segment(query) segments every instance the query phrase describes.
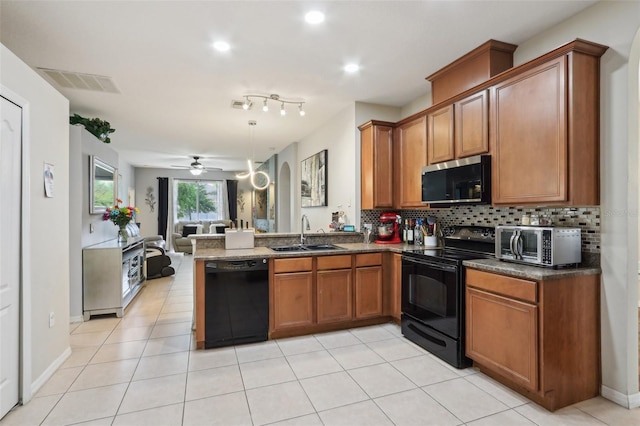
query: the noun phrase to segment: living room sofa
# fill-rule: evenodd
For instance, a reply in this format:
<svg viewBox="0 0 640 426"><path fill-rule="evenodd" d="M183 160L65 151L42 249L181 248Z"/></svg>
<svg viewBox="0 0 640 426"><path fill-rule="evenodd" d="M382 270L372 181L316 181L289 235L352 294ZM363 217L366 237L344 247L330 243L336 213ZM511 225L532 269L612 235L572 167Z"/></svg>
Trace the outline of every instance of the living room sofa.
<svg viewBox="0 0 640 426"><path fill-rule="evenodd" d="M180 221L175 224L172 236L173 247L175 252L182 252L188 254L194 253L193 252L192 242L188 235L197 234L210 233L224 233L224 228L231 225L231 220L217 220L215 221L192 221L188 222L184 221Z"/></svg>

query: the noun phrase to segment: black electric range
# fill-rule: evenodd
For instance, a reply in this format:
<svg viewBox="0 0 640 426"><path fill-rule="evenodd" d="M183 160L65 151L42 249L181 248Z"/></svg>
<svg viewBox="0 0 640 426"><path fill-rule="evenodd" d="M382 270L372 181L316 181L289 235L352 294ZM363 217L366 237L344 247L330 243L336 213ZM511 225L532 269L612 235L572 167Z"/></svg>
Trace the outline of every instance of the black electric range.
<svg viewBox="0 0 640 426"><path fill-rule="evenodd" d="M465 356L465 298L463 261L468 260L494 257L495 245L495 228L468 226L445 227L443 239L444 248L412 247L403 251L402 260L402 312L401 323L403 335L455 367L464 368L472 364Z"/></svg>

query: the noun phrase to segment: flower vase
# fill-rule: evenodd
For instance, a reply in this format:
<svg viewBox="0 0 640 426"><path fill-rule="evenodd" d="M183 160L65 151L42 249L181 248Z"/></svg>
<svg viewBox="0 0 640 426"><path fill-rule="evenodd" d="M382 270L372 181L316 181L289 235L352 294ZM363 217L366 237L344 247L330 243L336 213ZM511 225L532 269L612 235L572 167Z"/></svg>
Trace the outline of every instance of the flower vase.
<svg viewBox="0 0 640 426"><path fill-rule="evenodd" d="M128 238L128 234L127 232L126 225L121 225L119 226L118 237L118 242L121 243L126 243Z"/></svg>

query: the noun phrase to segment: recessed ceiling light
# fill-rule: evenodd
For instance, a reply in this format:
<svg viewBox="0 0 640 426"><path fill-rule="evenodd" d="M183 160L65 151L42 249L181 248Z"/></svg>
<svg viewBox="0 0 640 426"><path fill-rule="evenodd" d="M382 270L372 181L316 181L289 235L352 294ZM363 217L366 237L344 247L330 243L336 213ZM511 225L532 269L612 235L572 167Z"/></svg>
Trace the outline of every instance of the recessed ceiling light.
<svg viewBox="0 0 640 426"><path fill-rule="evenodd" d="M230 50L230 45L226 42L222 41L218 41L213 44L213 47L217 50L221 52L225 52L229 50Z"/></svg>
<svg viewBox="0 0 640 426"><path fill-rule="evenodd" d="M325 15L322 12L318 11L309 11L305 16L305 21L310 24L318 24L322 23L325 19Z"/></svg>
<svg viewBox="0 0 640 426"><path fill-rule="evenodd" d="M350 64L345 65L344 70L345 72L350 73L355 73L359 71L360 67L359 65L354 63L350 63Z"/></svg>

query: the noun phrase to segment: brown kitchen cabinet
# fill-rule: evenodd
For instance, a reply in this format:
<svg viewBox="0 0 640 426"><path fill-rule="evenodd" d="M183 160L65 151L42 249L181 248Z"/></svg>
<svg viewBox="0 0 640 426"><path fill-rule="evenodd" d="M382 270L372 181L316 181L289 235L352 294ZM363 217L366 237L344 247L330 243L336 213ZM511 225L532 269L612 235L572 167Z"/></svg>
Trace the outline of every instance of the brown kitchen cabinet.
<svg viewBox="0 0 640 426"><path fill-rule="evenodd" d="M399 324L401 319L401 295L402 273L402 255L397 253L386 253L383 255L384 291L383 298L385 302L385 310L384 314L390 316L395 322Z"/></svg>
<svg viewBox="0 0 640 426"><path fill-rule="evenodd" d="M526 279L468 268L466 272L466 354L480 370L539 404L552 411L598 395L600 386L599 275L579 275L541 280Z"/></svg>
<svg viewBox="0 0 640 426"><path fill-rule="evenodd" d="M493 183L492 196L494 204L519 205L537 203L572 205L599 205L599 59L607 47L580 40L569 44L534 61L505 80L492 86L490 90L490 143L493 161L492 165Z"/></svg>
<svg viewBox="0 0 640 426"><path fill-rule="evenodd" d="M399 123L394 132L394 145L395 149L394 170L396 196L395 203L395 208L424 208L425 206L422 202L421 172L427 161L427 123L426 114L422 114L407 121Z"/></svg>
<svg viewBox="0 0 640 426"><path fill-rule="evenodd" d="M383 286L382 263L382 253L373 253L371 254L360 254L356 255L355 283L355 318L363 318L378 317L383 315Z"/></svg>
<svg viewBox="0 0 640 426"><path fill-rule="evenodd" d="M489 125L488 94L487 90L483 90L454 103L447 105L428 114L428 165L486 153L489 152Z"/></svg>
<svg viewBox="0 0 640 426"><path fill-rule="evenodd" d="M361 209L392 208L394 203L393 192L393 123L378 121L370 121L358 127L361 133Z"/></svg>
<svg viewBox="0 0 640 426"><path fill-rule="evenodd" d="M488 153L489 151L489 119L488 90L482 90L463 99L455 103L455 129L454 133L455 159Z"/></svg>
<svg viewBox="0 0 640 426"><path fill-rule="evenodd" d="M389 317L384 311L382 252L375 253L307 256L303 257L277 258L271 261L269 338L280 338L382 323L388 321Z"/></svg>
<svg viewBox="0 0 640 426"><path fill-rule="evenodd" d="M317 273L316 277L317 295L317 323L320 324L352 320L353 314L353 282L352 259L352 255L341 255L339 256L322 256L317 258Z"/></svg>
<svg viewBox="0 0 640 426"><path fill-rule="evenodd" d="M279 330L288 328L310 326L315 322L314 313L315 304L312 265L312 257L273 260L273 269L272 284L270 294L271 303L270 316L270 329Z"/></svg>
<svg viewBox="0 0 640 426"><path fill-rule="evenodd" d="M453 104L449 104L435 111L431 112L427 115L428 141L428 151L427 158L428 164L432 164L447 161L453 160L455 155L454 142L454 111L455 109Z"/></svg>

